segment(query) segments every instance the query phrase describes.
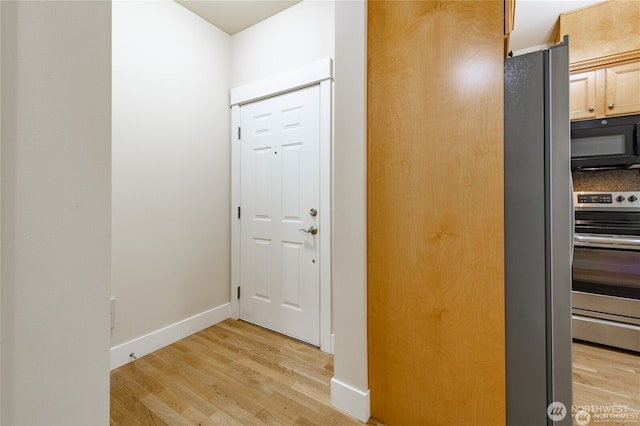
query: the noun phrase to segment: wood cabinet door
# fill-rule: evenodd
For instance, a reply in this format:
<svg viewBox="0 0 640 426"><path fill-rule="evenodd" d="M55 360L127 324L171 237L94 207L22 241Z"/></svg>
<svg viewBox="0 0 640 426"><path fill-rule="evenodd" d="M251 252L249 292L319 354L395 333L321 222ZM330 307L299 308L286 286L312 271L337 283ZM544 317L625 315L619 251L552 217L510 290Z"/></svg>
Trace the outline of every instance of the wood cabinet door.
<svg viewBox="0 0 640 426"><path fill-rule="evenodd" d="M606 68L606 88L605 96L606 110L605 115L609 116L628 115L626 114L640 113L640 61L630 63ZM573 96L573 91L570 95Z"/></svg>
<svg viewBox="0 0 640 426"><path fill-rule="evenodd" d="M596 118L596 71L590 71L570 75L570 120L576 120Z"/></svg>

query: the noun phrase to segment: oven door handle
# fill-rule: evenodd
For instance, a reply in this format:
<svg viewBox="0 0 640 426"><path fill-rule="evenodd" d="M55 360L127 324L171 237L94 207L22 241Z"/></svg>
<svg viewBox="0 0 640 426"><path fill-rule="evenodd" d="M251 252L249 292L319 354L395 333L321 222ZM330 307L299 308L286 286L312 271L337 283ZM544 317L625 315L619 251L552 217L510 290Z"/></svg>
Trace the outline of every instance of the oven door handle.
<svg viewBox="0 0 640 426"><path fill-rule="evenodd" d="M574 240L577 245L586 245L597 244L600 246L604 245L609 246L633 246L636 250L640 250L640 237L605 236L584 235L574 234Z"/></svg>
<svg viewBox="0 0 640 426"><path fill-rule="evenodd" d="M570 197L571 201L570 210L571 214L570 216L571 220L570 227L571 231L570 252L570 258L571 266L573 263L575 247L575 220L576 210L575 201L573 194L574 194L573 173L571 172L571 168L569 168L569 180L571 187L571 192L572 196Z"/></svg>

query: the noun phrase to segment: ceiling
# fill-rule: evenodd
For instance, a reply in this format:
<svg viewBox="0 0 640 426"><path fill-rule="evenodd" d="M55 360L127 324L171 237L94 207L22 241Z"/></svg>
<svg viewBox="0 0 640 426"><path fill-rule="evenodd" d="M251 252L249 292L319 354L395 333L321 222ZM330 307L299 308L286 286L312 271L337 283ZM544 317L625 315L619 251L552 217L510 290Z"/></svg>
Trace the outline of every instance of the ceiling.
<svg viewBox="0 0 640 426"><path fill-rule="evenodd" d="M602 0L516 0L515 19L515 27L510 38L510 49L516 53L534 47L539 47L555 41L555 27L559 14L566 11L576 9ZM302 0L175 0L179 3L230 35L237 33L282 11L292 6Z"/></svg>
<svg viewBox="0 0 640 426"><path fill-rule="evenodd" d="M175 0L180 4L203 18L230 35L233 35L286 9L301 1L302 0Z"/></svg>

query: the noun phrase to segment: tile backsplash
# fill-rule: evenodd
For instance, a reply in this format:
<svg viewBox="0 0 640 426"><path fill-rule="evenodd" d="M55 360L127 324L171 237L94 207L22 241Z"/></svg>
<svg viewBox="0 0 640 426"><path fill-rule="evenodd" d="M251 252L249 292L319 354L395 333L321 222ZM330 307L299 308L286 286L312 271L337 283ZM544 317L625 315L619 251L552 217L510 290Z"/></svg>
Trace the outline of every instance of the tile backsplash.
<svg viewBox="0 0 640 426"><path fill-rule="evenodd" d="M640 170L618 170L573 172L573 181L574 191L640 191Z"/></svg>

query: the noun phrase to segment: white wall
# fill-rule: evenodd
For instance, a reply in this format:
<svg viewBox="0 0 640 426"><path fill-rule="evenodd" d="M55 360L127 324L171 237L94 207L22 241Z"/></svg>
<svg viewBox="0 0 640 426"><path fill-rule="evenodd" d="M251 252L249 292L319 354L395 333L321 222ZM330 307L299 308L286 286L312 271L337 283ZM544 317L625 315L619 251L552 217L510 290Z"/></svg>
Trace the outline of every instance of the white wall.
<svg viewBox="0 0 640 426"><path fill-rule="evenodd" d="M233 37L233 58L227 36L173 2L113 3L113 124L110 128L111 66L111 8L108 2L24 2L17 4L2 3L2 338L2 424L105 424L108 418L108 337L110 184L109 143L113 129L113 295L117 298L116 323L111 343L115 345L229 301L229 149L228 89L334 55L334 3L330 1L302 3ZM349 356L344 344L343 355L362 361L360 350ZM355 376L361 377L362 364Z"/></svg>
<svg viewBox="0 0 640 426"><path fill-rule="evenodd" d="M230 88L232 88L307 65L321 59L334 56L334 16L335 2L327 0L305 0L274 16L232 36L231 41L231 69Z"/></svg>
<svg viewBox="0 0 640 426"><path fill-rule="evenodd" d="M2 424L83 425L107 424L109 420L109 279L111 92L111 2L2 2L2 311Z"/></svg>
<svg viewBox="0 0 640 426"><path fill-rule="evenodd" d="M2 196L1 184L2 168L1 166L2 162L1 150L2 144L2 101L1 103L2 95L2 68L0 65L0 425L2 421L2 367L2 340L1 336L2 324L1 320L2 316L2 296L1 298L2 290L2 260L1 262L2 254L2 214L1 216ZM3 57L2 52L2 8L0 5L0 59Z"/></svg>
<svg viewBox="0 0 640 426"><path fill-rule="evenodd" d="M335 65L335 137L334 170L333 268L334 328L335 332L334 355L334 377L332 383L332 404L364 421L368 420L369 412L367 354L367 318L366 314L367 292L366 269L366 36L366 1L337 1L335 13L336 44Z"/></svg>
<svg viewBox="0 0 640 426"><path fill-rule="evenodd" d="M120 344L230 302L230 171L228 83L230 37L226 34L173 1L113 2L113 157L112 296L116 298L115 326L112 333L112 346Z"/></svg>

